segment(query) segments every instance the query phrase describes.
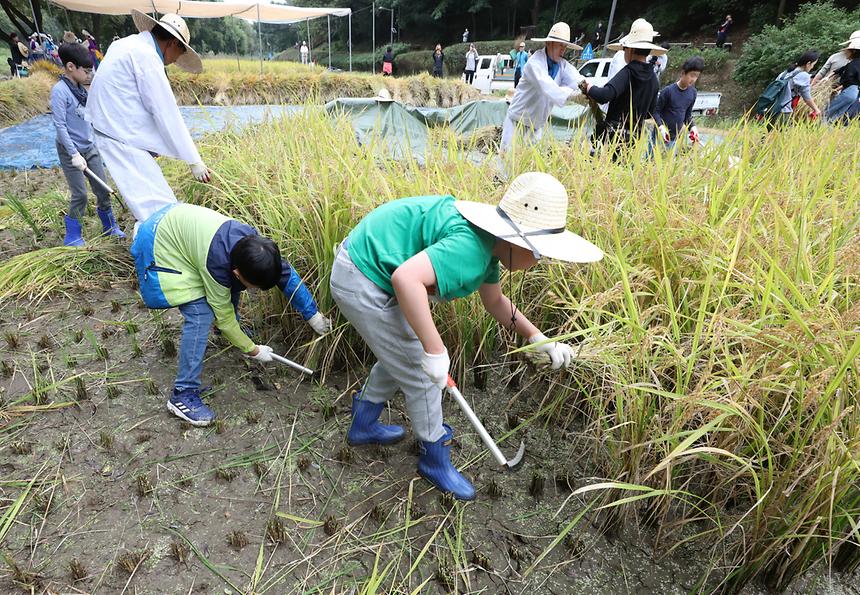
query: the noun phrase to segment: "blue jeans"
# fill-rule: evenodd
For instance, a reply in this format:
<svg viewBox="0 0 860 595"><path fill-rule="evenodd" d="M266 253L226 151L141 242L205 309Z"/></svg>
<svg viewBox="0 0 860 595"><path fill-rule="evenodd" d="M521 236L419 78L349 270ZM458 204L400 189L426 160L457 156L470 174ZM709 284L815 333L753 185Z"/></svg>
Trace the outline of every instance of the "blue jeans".
<svg viewBox="0 0 860 595"><path fill-rule="evenodd" d="M848 112L852 105L858 101L858 92L860 89L856 84L843 89L830 103L826 111L825 118L828 122L832 122Z"/></svg>
<svg viewBox="0 0 860 595"><path fill-rule="evenodd" d="M214 314L205 297L178 306L185 320L180 344L177 376L174 387L179 391L190 389L199 389L201 385L200 377L207 345L209 332L214 319Z"/></svg>

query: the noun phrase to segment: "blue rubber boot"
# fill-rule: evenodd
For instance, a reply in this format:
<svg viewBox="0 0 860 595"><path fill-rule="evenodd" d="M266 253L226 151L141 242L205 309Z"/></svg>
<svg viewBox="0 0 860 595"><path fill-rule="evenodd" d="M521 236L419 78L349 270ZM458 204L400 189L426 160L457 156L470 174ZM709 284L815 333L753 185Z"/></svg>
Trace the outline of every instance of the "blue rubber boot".
<svg viewBox="0 0 860 595"><path fill-rule="evenodd" d="M453 429L446 424L442 424L446 434L435 442L429 442L419 441L419 454L418 473L443 492L451 493L454 497L460 500L473 500L475 496L475 490L473 486L452 464L450 458L450 450L453 437Z"/></svg>
<svg viewBox="0 0 860 595"><path fill-rule="evenodd" d="M65 228L64 246L82 247L86 245L82 237L82 229L80 221L67 215L64 216Z"/></svg>
<svg viewBox="0 0 860 595"><path fill-rule="evenodd" d="M404 427L397 425L385 425L380 422L379 418L384 407L384 403L374 403L360 399L361 391L353 393L352 412L352 423L347 436L348 443L355 446L360 445L373 444L386 445L398 442L404 438L405 434Z"/></svg>
<svg viewBox="0 0 860 595"><path fill-rule="evenodd" d="M119 238L125 238L126 234L119 229L111 208L105 210L97 209L97 213L102 223L104 235L113 236Z"/></svg>

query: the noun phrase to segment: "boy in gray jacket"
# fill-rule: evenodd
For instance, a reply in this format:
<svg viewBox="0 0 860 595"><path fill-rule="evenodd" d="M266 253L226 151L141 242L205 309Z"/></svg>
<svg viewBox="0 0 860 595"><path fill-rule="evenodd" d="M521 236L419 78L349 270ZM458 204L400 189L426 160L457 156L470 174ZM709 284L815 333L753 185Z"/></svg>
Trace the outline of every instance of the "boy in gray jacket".
<svg viewBox="0 0 860 595"><path fill-rule="evenodd" d="M87 200L86 177L84 171L88 168L101 179L105 179L104 167L95 143L92 125L83 116L87 100L87 91L83 85L89 81L92 75L92 61L86 48L79 44L62 44L58 52L64 67L64 73L52 89L50 97L51 111L56 130L56 146L61 165L71 192L71 201L65 220L65 231L64 246L84 246L81 222L86 209ZM118 227L111 208L110 196L104 188L90 180L91 187L97 198L97 212L106 235L126 237Z"/></svg>

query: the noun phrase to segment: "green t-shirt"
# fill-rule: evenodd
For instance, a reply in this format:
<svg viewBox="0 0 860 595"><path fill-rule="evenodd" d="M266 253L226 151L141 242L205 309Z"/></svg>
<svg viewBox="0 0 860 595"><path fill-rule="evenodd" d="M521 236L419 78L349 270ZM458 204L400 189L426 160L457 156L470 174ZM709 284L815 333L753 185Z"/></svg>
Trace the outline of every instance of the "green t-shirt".
<svg viewBox="0 0 860 595"><path fill-rule="evenodd" d="M393 273L404 261L425 250L435 271L437 281L436 294L444 301L466 296L474 292L484 283L499 283L499 260L492 256L495 238L467 221L454 206L455 199L451 196L421 196L396 200L379 206L365 217L349 235L348 251L352 261L360 271L383 290L393 296L394 291L390 281Z"/></svg>

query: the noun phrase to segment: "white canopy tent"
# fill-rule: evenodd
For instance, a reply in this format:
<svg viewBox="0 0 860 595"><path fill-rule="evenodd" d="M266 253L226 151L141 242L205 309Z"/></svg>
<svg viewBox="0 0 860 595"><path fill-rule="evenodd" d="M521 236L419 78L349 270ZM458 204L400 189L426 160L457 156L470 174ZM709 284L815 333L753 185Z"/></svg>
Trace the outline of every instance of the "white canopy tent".
<svg viewBox="0 0 860 595"><path fill-rule="evenodd" d="M349 57L350 71L352 64L351 22L351 8L298 7L267 2L234 0L208 2L196 0L50 0L51 3L72 11L111 15L127 15L134 9L147 13L175 13L185 18L218 18L231 16L257 23L260 40L260 56L262 73L262 46L261 23L280 24L290 24L303 21L307 22L309 31L309 20L327 16L329 48L331 39L330 24L330 16L349 17Z"/></svg>

